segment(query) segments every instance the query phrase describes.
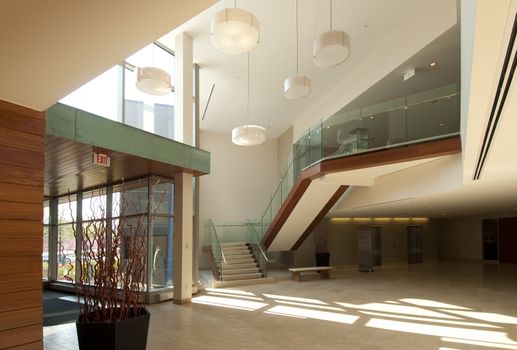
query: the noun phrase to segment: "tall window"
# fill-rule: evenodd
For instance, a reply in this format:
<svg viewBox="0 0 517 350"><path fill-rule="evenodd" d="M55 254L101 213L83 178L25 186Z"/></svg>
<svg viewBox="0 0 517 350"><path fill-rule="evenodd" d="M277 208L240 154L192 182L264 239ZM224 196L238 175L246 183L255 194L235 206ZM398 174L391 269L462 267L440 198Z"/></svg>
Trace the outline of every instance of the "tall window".
<svg viewBox="0 0 517 350"><path fill-rule="evenodd" d="M174 138L174 106L175 100L174 91L164 96L153 96L142 92L136 88L137 74L138 67L157 67L167 72L173 77L174 65L174 55L160 45L154 43L145 47L126 59L123 64L115 66L64 98L60 102L105 118L111 119L168 138Z"/></svg>
<svg viewBox="0 0 517 350"><path fill-rule="evenodd" d="M68 197L63 197L58 200L57 239L57 280L65 282L75 282L75 260L76 240L74 232L77 218L77 205L76 196L71 196L69 201Z"/></svg>
<svg viewBox="0 0 517 350"><path fill-rule="evenodd" d="M123 69L119 64L110 69L84 85L61 100L60 102L88 112L100 116L117 121L122 122L123 118L122 103L121 104L123 94L122 87L122 79Z"/></svg>
<svg viewBox="0 0 517 350"><path fill-rule="evenodd" d="M44 208L43 213L43 239L42 262L42 274L43 280L47 280L49 276L48 272L49 266L49 226L50 220L49 201L45 199L43 207Z"/></svg>

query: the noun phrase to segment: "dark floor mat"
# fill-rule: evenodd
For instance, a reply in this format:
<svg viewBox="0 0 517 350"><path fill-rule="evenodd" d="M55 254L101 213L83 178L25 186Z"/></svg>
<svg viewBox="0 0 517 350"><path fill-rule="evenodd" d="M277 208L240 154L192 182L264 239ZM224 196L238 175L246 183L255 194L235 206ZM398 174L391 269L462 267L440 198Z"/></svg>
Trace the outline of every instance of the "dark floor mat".
<svg viewBox="0 0 517 350"><path fill-rule="evenodd" d="M67 323L71 323L76 321L79 315L80 305L79 303L66 300L56 299L49 299L43 301L43 326L49 326Z"/></svg>

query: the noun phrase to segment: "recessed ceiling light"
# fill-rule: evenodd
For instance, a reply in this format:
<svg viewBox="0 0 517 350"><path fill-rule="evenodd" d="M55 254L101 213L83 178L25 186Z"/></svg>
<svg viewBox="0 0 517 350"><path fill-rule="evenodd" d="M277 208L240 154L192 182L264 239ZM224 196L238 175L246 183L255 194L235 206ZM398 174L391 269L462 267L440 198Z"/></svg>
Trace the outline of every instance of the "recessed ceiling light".
<svg viewBox="0 0 517 350"><path fill-rule="evenodd" d="M434 62L429 63L428 67L432 68L436 67L438 63L436 61L432 61Z"/></svg>
<svg viewBox="0 0 517 350"><path fill-rule="evenodd" d="M440 123L439 126L442 127L446 124L443 123Z"/></svg>
<svg viewBox="0 0 517 350"><path fill-rule="evenodd" d="M374 116L371 116L368 118L373 119L374 119Z"/></svg>

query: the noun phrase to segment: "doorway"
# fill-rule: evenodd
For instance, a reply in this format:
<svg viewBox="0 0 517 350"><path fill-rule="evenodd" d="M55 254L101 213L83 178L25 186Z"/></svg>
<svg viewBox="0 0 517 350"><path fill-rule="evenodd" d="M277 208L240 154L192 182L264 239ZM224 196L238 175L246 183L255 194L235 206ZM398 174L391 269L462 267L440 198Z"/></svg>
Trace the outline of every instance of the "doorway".
<svg viewBox="0 0 517 350"><path fill-rule="evenodd" d="M382 255L381 234L381 227L377 226L373 226L372 228L373 236L373 266L382 266Z"/></svg>
<svg viewBox="0 0 517 350"><path fill-rule="evenodd" d="M499 248L498 219L486 219L482 221L482 228L483 260L488 261L494 262L499 260Z"/></svg>
<svg viewBox="0 0 517 350"><path fill-rule="evenodd" d="M423 226L408 226L407 229L408 256L408 264L420 263L424 262L423 261Z"/></svg>

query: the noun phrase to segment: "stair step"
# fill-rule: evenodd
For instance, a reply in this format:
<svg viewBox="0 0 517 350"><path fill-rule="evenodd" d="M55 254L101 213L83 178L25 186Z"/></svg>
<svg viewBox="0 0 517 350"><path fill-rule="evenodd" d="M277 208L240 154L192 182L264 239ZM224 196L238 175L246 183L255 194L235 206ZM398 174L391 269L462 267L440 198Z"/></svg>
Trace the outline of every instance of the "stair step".
<svg viewBox="0 0 517 350"><path fill-rule="evenodd" d="M244 246L228 246L230 247L223 246L220 248L224 251L234 251L249 250L249 247L246 245L242 245Z"/></svg>
<svg viewBox="0 0 517 350"><path fill-rule="evenodd" d="M249 263L244 263L234 264L236 263L231 264L225 263L227 264L222 263L220 269L222 271L237 269L250 268L255 267L257 266L256 262L251 262Z"/></svg>
<svg viewBox="0 0 517 350"><path fill-rule="evenodd" d="M224 254L224 257L232 260L239 259L248 259L253 257L254 256L250 254L252 253L246 253L242 254L232 254L228 255Z"/></svg>
<svg viewBox="0 0 517 350"><path fill-rule="evenodd" d="M252 263L256 263L254 259L252 258L249 258L245 259L235 259L231 260L227 259L226 262L226 264L231 265L245 264Z"/></svg>
<svg viewBox="0 0 517 350"><path fill-rule="evenodd" d="M223 278L228 275L243 274L254 273L258 273L260 272L258 267L252 267L250 268L226 269L223 271L222 272Z"/></svg>
<svg viewBox="0 0 517 350"><path fill-rule="evenodd" d="M246 243L244 242L237 242L235 243L220 243L220 246L224 248L229 247L241 247L246 246Z"/></svg>
<svg viewBox="0 0 517 350"><path fill-rule="evenodd" d="M262 274L260 273L246 273L248 274L243 274L227 275L223 275L222 278L223 281L238 280L253 279L262 277Z"/></svg>
<svg viewBox="0 0 517 350"><path fill-rule="evenodd" d="M248 250L233 250L229 251L223 250L224 255L227 256L234 256L245 255L249 255L250 253L250 251Z"/></svg>

